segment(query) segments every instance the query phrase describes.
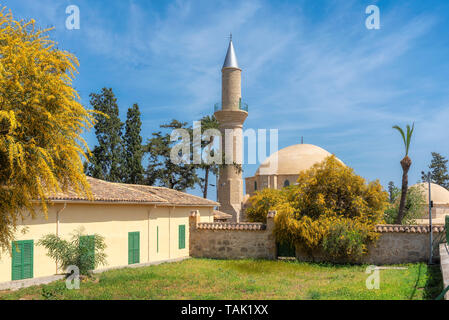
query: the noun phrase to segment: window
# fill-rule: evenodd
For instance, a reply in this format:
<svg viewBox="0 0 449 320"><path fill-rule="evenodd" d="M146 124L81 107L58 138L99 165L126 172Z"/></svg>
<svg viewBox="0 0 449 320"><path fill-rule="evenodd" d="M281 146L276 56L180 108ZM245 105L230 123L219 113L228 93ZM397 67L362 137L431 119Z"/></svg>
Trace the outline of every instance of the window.
<svg viewBox="0 0 449 320"><path fill-rule="evenodd" d="M140 232L129 232L128 235L128 264L133 264L140 263Z"/></svg>
<svg viewBox="0 0 449 320"><path fill-rule="evenodd" d="M90 269L93 270L95 269L95 236L93 235L89 235L85 236L80 236L79 243L79 244L81 248L85 248L85 252L89 258L90 262Z"/></svg>
<svg viewBox="0 0 449 320"><path fill-rule="evenodd" d="M288 187L290 184L289 180L288 179L284 181L284 187Z"/></svg>
<svg viewBox="0 0 449 320"><path fill-rule="evenodd" d="M185 225L179 225L178 233L179 239L179 249L185 249Z"/></svg>
<svg viewBox="0 0 449 320"><path fill-rule="evenodd" d="M254 181L254 190L257 191L257 181Z"/></svg>
<svg viewBox="0 0 449 320"><path fill-rule="evenodd" d="M12 280L17 280L24 279L33 278L34 242L33 240L25 240L23 241L14 241L12 244Z"/></svg>

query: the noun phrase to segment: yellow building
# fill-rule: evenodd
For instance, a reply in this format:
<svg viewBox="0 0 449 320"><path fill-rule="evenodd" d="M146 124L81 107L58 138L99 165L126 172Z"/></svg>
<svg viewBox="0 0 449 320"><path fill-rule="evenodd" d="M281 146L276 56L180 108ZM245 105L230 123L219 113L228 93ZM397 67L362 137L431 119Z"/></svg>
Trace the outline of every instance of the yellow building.
<svg viewBox="0 0 449 320"><path fill-rule="evenodd" d="M41 213L36 219L26 218L20 224L16 234L17 246L20 250L13 250L12 255L3 253L0 258L0 282L48 276L64 272L57 269L55 261L48 256L45 248L36 244L43 235L53 233L68 241L75 229L82 227L86 235L100 234L105 238L107 261L105 268L125 266L129 264L146 263L189 257L189 213L193 210L200 210L201 222L213 222L214 208L218 204L212 201L167 188L106 182L88 177L95 200L91 201L71 191L63 194L56 194L50 197L53 204L49 207L47 220ZM131 260L128 253L131 249L134 253Z"/></svg>
<svg viewBox="0 0 449 320"><path fill-rule="evenodd" d="M432 219L434 224L445 224L445 216L449 215L449 190L435 183L431 183L431 199L433 203L432 212ZM422 214L421 219L417 219L418 224L429 224L429 209L428 205L429 201L429 195L428 182L424 183L419 183L412 186L409 188L418 188L422 193L424 198L424 202L422 205Z"/></svg>

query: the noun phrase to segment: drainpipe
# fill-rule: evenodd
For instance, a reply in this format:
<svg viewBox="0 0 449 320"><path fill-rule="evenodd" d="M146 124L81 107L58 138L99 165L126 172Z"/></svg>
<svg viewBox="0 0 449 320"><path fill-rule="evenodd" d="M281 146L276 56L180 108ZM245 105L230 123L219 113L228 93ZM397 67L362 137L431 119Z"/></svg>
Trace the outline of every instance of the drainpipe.
<svg viewBox="0 0 449 320"><path fill-rule="evenodd" d="M148 215L147 232L147 238L148 236L147 245L147 262L150 262L150 214L152 210L156 208L156 205L153 205L155 206L149 208L148 211Z"/></svg>
<svg viewBox="0 0 449 320"><path fill-rule="evenodd" d="M67 202L64 202L64 206L59 210L57 210L56 215L56 235L59 239L59 227L60 221L59 217L60 213L62 213L65 209L67 205ZM57 260L56 263L56 274L58 273L58 269Z"/></svg>
<svg viewBox="0 0 449 320"><path fill-rule="evenodd" d="M175 206L174 206L169 209L169 257L167 258L171 259L171 215L174 210L175 210Z"/></svg>

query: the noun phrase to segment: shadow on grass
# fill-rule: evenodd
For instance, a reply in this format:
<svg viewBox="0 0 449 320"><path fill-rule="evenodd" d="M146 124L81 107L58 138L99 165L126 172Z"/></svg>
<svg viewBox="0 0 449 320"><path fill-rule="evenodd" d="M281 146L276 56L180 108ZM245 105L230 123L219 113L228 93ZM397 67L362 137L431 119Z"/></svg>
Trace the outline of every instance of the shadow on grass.
<svg viewBox="0 0 449 320"><path fill-rule="evenodd" d="M434 265L429 265L427 269L427 280L424 289L424 299L428 300L432 300L436 298L442 291L444 289L443 287L443 283L442 276L439 263Z"/></svg>
<svg viewBox="0 0 449 320"><path fill-rule="evenodd" d="M423 297L424 300L433 300L440 294L443 289L442 277L439 265L440 264L428 265L424 272L423 264L419 264L418 276L414 284L413 290L409 297L409 300L413 300L418 289L419 290L424 290ZM421 284L421 280L425 275L426 281L423 287Z"/></svg>

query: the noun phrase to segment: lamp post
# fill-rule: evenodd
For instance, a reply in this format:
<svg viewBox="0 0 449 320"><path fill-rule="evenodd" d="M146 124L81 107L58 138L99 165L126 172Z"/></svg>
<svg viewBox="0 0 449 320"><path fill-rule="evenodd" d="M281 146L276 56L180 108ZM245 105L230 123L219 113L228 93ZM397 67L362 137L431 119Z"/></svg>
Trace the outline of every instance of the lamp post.
<svg viewBox="0 0 449 320"><path fill-rule="evenodd" d="M429 208L429 223L430 243L430 250L429 263L430 265L433 264L433 241L432 222L432 209L431 190L431 174L429 171L427 174L428 190L428 194L429 204L428 202Z"/></svg>

